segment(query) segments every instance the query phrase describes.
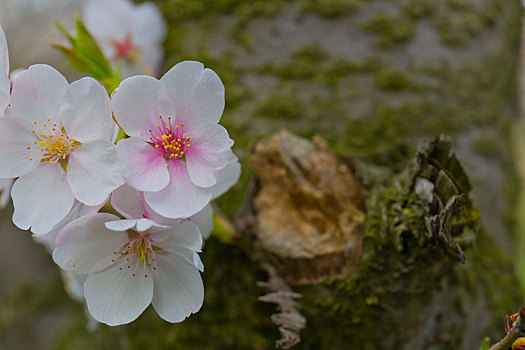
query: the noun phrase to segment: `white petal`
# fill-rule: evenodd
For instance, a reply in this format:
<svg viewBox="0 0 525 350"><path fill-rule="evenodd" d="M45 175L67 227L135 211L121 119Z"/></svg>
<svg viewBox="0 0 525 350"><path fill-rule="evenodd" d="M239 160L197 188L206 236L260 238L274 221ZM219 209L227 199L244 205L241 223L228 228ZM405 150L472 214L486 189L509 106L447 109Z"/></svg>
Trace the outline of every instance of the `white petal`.
<svg viewBox="0 0 525 350"><path fill-rule="evenodd" d="M133 34L133 40L136 45L141 48L151 47L154 44L162 44L167 32L166 22L163 17L157 6L149 1L136 6L133 10L134 23Z"/></svg>
<svg viewBox="0 0 525 350"><path fill-rule="evenodd" d="M192 313L196 313L202 306L204 295L204 288L200 274L195 265L188 263L182 255L170 253L166 255L157 254L157 270L153 272L154 284L154 291L152 303L160 317L169 322L181 322Z"/></svg>
<svg viewBox="0 0 525 350"><path fill-rule="evenodd" d="M56 122L61 101L66 92L68 85L67 80L56 70L50 66L46 65L33 65L18 75L14 82L11 97L11 104L6 115L22 119L29 123L38 122L37 126L41 127L43 123L47 123L48 118Z"/></svg>
<svg viewBox="0 0 525 350"><path fill-rule="evenodd" d="M207 68L205 70L202 63L193 61L185 61L176 65L165 74L161 80L168 93L168 97L173 106L173 112L177 122L183 122L191 128L208 123L216 123L220 120L225 104L225 94L224 87L220 79L215 72Z"/></svg>
<svg viewBox="0 0 525 350"><path fill-rule="evenodd" d="M216 171L215 173L217 180L216 186L213 186L213 191L212 200L217 198L223 194L233 186L239 180L241 173L241 166L236 157L235 156L234 160L230 161L227 166L223 169Z"/></svg>
<svg viewBox="0 0 525 350"><path fill-rule="evenodd" d="M68 88L62 102L58 118L62 123L68 135L83 143L101 139L110 141L114 130L114 123L111 116L109 97L105 89L95 80L91 78L83 78L72 83Z"/></svg>
<svg viewBox="0 0 525 350"><path fill-rule="evenodd" d="M1 25L0 26L0 75L4 75L4 72L6 77L9 73L9 59L7 42L4 31Z"/></svg>
<svg viewBox="0 0 525 350"><path fill-rule="evenodd" d="M155 148L149 144L138 138L133 137L120 140L117 145L117 151L119 156L126 164L129 171L128 176L126 177L128 185L140 191L157 191L163 189L168 185L170 178L168 171L166 162L162 155L157 156L157 152Z"/></svg>
<svg viewBox="0 0 525 350"><path fill-rule="evenodd" d="M106 221L119 220L115 215L104 213L98 213L96 214L83 216L71 222L62 229L58 235L56 241L56 247L53 253L53 260L64 270L74 270L78 274L85 274L90 273L97 264L102 260L113 255L116 250L129 240L126 232L117 232L106 229L104 225Z"/></svg>
<svg viewBox="0 0 525 350"><path fill-rule="evenodd" d="M140 75L128 78L124 80L113 94L111 101L111 108L118 123L123 130L129 135L145 140L150 140L150 135L149 130L155 129L159 123L159 116L167 117L159 108L159 104L158 100L162 95L161 83L156 78Z"/></svg>
<svg viewBox="0 0 525 350"><path fill-rule="evenodd" d="M202 247L202 236L197 226L193 223L189 221L183 221L168 237L161 242L159 242L159 246L163 249L170 251L179 249L184 248L196 252L200 252Z"/></svg>
<svg viewBox="0 0 525 350"><path fill-rule="evenodd" d="M229 158L227 152L234 142L229 137L227 131L221 126L217 124L207 124L202 126L191 135L195 140L191 143L191 148L187 150L186 156L188 173L193 183L198 186L203 187L209 187L216 184L216 179L214 171L224 168L228 164Z"/></svg>
<svg viewBox="0 0 525 350"><path fill-rule="evenodd" d="M130 219L122 220L118 219L120 220L109 221L104 224L107 229L112 231L123 232L134 227L136 224L136 219Z"/></svg>
<svg viewBox="0 0 525 350"><path fill-rule="evenodd" d="M102 206L88 206L84 205L77 201L75 201L71 210L59 223L55 225L51 231L45 234L41 235L33 234L33 239L38 243L43 245L50 254L55 248L55 244L56 238L61 230L69 223L74 220L82 216L95 214Z"/></svg>
<svg viewBox="0 0 525 350"><path fill-rule="evenodd" d="M80 145L71 152L67 169L67 179L69 184L76 199L87 205L97 205L106 200L114 189L125 183L123 175L126 169L124 164L119 158L117 154L115 145L108 141L102 140L98 140Z"/></svg>
<svg viewBox="0 0 525 350"><path fill-rule="evenodd" d="M157 224L157 223L151 220L144 218L137 219L131 219L111 221L105 223L105 227L110 230L115 231L125 231L129 229L133 229L138 232L145 232L151 229L155 232L164 233L164 232L173 231L172 227Z"/></svg>
<svg viewBox="0 0 525 350"><path fill-rule="evenodd" d="M142 273L142 270L133 277L130 270L126 268L127 262L123 259L119 259L117 263L105 270L88 276L84 286L84 292L86 299L88 309L93 318L99 322L112 326L120 325L129 323L133 321L145 310L152 300L153 294L153 280L148 272Z"/></svg>
<svg viewBox="0 0 525 350"><path fill-rule="evenodd" d="M142 201L141 197L139 192L131 187L125 184L114 190L111 196L111 202L112 206L117 212L123 216L128 219L135 219L143 217L144 213L144 209L141 203Z"/></svg>
<svg viewBox="0 0 525 350"><path fill-rule="evenodd" d="M210 235L213 229L213 207L209 203L203 210L189 218L189 220L194 223L198 227L203 239L207 239Z"/></svg>
<svg viewBox="0 0 525 350"><path fill-rule="evenodd" d="M40 141L33 134L22 125L20 120L6 116L0 119L0 178L13 178L24 175L35 168L40 162L42 155L39 147L35 147L34 142Z"/></svg>
<svg viewBox="0 0 525 350"><path fill-rule="evenodd" d="M27 229L31 227L32 232L38 234L43 234L48 232L67 215L73 206L74 198L72 193L67 183L65 173L59 164L40 163L36 168L29 173L19 178L14 184L11 193L15 210L13 214L13 223L21 229Z"/></svg>
<svg viewBox="0 0 525 350"><path fill-rule="evenodd" d="M194 252L193 253L193 263L198 270L202 272L204 272L204 266L202 261L198 253Z"/></svg>
<svg viewBox="0 0 525 350"><path fill-rule="evenodd" d="M154 211L163 216L169 218L181 218L188 217L197 213L202 210L205 206L210 201L212 192L210 188L202 188L194 185L189 178L184 161L173 160L169 162L168 167L170 174L170 182L168 186L161 191L153 192L145 192L144 195L146 202Z"/></svg>

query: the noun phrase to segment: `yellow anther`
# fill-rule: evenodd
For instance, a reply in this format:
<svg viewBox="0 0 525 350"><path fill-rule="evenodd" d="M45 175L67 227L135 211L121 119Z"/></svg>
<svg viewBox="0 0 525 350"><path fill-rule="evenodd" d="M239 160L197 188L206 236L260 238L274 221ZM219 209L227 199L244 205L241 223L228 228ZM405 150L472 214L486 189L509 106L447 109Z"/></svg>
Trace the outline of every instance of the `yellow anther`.
<svg viewBox="0 0 525 350"><path fill-rule="evenodd" d="M43 126L46 127L48 125L45 123L43 123Z"/></svg>
<svg viewBox="0 0 525 350"><path fill-rule="evenodd" d="M49 121L51 121L51 119L49 118L46 119Z"/></svg>
<svg viewBox="0 0 525 350"><path fill-rule="evenodd" d="M30 161L34 159L30 157L29 159Z"/></svg>
<svg viewBox="0 0 525 350"><path fill-rule="evenodd" d="M48 161L50 162L48 163L53 164L53 161L51 160Z"/></svg>
<svg viewBox="0 0 525 350"><path fill-rule="evenodd" d="M37 121L32 122L36 125L37 123Z"/></svg>
<svg viewBox="0 0 525 350"><path fill-rule="evenodd" d="M181 123L181 126L184 126L184 123Z"/></svg>

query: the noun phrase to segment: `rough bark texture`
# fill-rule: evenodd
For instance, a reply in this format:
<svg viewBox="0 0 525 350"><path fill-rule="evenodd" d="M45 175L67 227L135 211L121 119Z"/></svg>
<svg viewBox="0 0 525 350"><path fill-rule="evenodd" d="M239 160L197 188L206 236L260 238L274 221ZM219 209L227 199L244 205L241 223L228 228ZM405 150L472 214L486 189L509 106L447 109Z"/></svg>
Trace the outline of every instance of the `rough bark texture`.
<svg viewBox="0 0 525 350"><path fill-rule="evenodd" d="M260 1L156 0L170 24L165 68L184 59L200 60L219 74L227 89L227 107L222 122L236 141L235 150L243 162L243 176L239 185L217 202L223 213L234 216L258 167L250 163L250 146L257 141L278 134L283 127L308 140L318 133L341 158L351 158L365 187L365 205L344 191L334 196L342 203L352 203L351 216L329 213L334 221L355 223L356 230L324 226L334 235L356 240L356 263L342 259L354 268L327 272L338 278L292 278L286 275L292 258L285 253L286 264L281 264L283 251L268 253L268 242L259 245L253 237L283 223L257 224L234 243L226 244L213 237L206 242L203 255L206 292L204 309L181 324L172 325L162 322L151 309L132 325L114 328L101 326L93 333L87 332L83 306L72 303L62 292L50 258L31 244L28 233L13 232L9 211L3 214L0 265L10 267L3 276L8 283L0 288L4 302L0 306L0 345L8 349L56 346L62 349L197 349L270 349L281 336L271 317L282 304L262 303L258 298L272 291L273 286L258 287L257 282L266 282L272 274L260 264L269 263L288 284L293 301L302 305L298 312L307 319L297 349L475 349L486 335L498 340L503 334L503 315L514 312L522 299L512 264L514 242L512 214L517 188L509 134L518 115L516 96L516 64L522 11L519 0L368 0L272 0ZM473 234L477 213L469 199L458 209L461 199L453 196L470 192L463 170L440 142L416 158L417 148L443 132L454 140L454 149L473 186L470 195L481 214L481 228ZM296 268L311 259L342 254L333 241L319 252L306 240L308 255ZM315 216L302 224L312 236L318 235ZM316 192L302 185L295 188L303 197L316 198ZM304 213L313 213L313 203L305 201ZM327 148L308 143L315 154ZM291 330L280 318L281 328ZM467 263L459 263L464 251ZM366 230L359 231L364 219ZM346 166L353 175L354 166Z"/></svg>

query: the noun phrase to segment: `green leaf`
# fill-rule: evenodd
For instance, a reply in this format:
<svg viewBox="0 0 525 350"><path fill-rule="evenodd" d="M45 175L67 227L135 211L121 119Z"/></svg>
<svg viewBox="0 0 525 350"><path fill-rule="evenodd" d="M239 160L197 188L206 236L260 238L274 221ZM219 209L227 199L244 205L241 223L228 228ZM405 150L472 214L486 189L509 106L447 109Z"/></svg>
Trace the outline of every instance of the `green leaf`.
<svg viewBox="0 0 525 350"><path fill-rule="evenodd" d="M75 25L76 33L72 34L67 31L61 23L57 22L56 25L59 30L69 42L69 45L53 44L54 47L65 55L69 60L70 66L79 71L85 73L98 80L104 85L110 94L117 88L120 82L120 72L112 66L110 62L104 55L98 44L77 15L75 18Z"/></svg>

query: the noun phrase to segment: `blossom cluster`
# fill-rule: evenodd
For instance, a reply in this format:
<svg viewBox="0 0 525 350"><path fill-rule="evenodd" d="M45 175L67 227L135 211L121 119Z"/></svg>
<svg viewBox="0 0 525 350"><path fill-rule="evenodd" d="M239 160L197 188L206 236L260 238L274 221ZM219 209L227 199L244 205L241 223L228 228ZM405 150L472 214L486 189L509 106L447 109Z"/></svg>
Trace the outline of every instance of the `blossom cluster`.
<svg viewBox="0 0 525 350"><path fill-rule="evenodd" d="M147 37L144 18L158 16L157 9L148 4L135 7L124 0L89 0L84 20L105 53L111 57L126 60L124 67L131 76L123 80L115 91L108 91L97 81L88 77L69 83L63 75L51 66L39 64L33 65L10 78L7 45L4 33L0 26L0 173L3 203L11 196L14 208L13 223L21 229L30 230L37 241L45 245L60 269L74 273L83 286L81 291L90 314L96 321L111 325L125 324L133 321L151 304L160 316L168 322L179 322L200 309L203 303L204 289L200 273L204 268L198 254L213 225L213 210L209 203L230 188L240 177L240 164L231 149L233 143L224 127L219 124L225 105L224 86L215 72L194 61L184 61L174 66L159 79L146 75L136 75L132 63L140 54L138 43L148 53L148 45L159 45L155 38ZM122 26L109 15L119 13L130 20ZM162 20L155 19L157 34L165 30ZM100 12L109 2L116 12ZM120 129L127 135L117 138ZM98 22L91 19L98 14Z"/></svg>

